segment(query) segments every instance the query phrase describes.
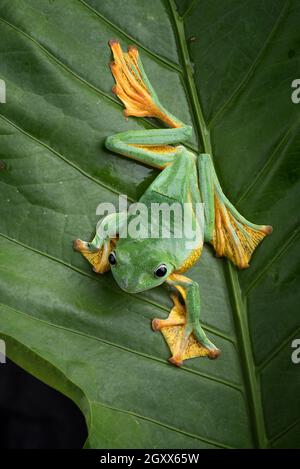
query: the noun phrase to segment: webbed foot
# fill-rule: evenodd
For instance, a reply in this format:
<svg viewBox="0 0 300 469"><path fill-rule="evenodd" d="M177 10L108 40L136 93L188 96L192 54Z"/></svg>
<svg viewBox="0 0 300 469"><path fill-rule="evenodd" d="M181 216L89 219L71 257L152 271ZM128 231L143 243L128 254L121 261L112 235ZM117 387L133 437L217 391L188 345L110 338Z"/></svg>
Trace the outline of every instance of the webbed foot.
<svg viewBox="0 0 300 469"><path fill-rule="evenodd" d="M153 117L161 120L171 127L180 127L182 124L173 116L166 111L160 103L157 96L152 87L147 77L140 59L138 49L134 46L129 46L127 52L123 52L119 42L116 40L110 40L109 45L112 51L114 61L110 62L110 68L115 80L116 84L112 89L113 93L122 101L125 107L124 114L127 118L128 116L145 117Z"/></svg>
<svg viewBox="0 0 300 469"><path fill-rule="evenodd" d="M152 321L152 328L155 332L160 330L166 327L184 325L186 318L185 306L181 304L179 300L178 295L174 294L170 296L174 304L174 305L167 319L162 319L154 318Z"/></svg>
<svg viewBox="0 0 300 469"><path fill-rule="evenodd" d="M178 367L182 366L184 360L200 356L215 359L220 355L220 351L206 336L200 325L201 324L190 324L186 322L186 307L179 300L178 294L171 295L174 305L167 319L162 319L154 318L152 321L152 329L155 331L161 331L169 347L172 354L168 361L172 364Z"/></svg>
<svg viewBox="0 0 300 469"><path fill-rule="evenodd" d="M88 261L92 265L94 272L99 273L103 273L107 272L110 268L110 263L109 265L108 258L109 254L115 245L115 240L111 238L108 242L104 243L103 247L97 249L97 248L93 247L90 243L78 239L73 241L73 249L81 253Z"/></svg>

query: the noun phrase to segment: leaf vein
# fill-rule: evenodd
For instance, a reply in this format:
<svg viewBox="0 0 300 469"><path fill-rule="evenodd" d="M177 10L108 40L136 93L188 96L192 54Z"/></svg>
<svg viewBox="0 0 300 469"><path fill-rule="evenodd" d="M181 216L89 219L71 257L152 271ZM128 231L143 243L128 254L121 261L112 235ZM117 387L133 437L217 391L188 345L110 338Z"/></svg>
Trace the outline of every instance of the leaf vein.
<svg viewBox="0 0 300 469"><path fill-rule="evenodd" d="M37 143L42 146L62 160L83 175L105 189L119 196L121 193L115 189L105 184L101 181L95 178L89 174L84 170L64 156L56 150L44 142L40 140L22 128L2 114L0 114L0 118L2 119L22 133ZM132 200L130 197L126 197L131 201Z"/></svg>
<svg viewBox="0 0 300 469"><path fill-rule="evenodd" d="M217 119L218 120L231 105L234 100L238 97L240 93L251 78L261 62L268 47L270 43L277 31L286 13L289 0L287 0L284 5L281 11L270 32L260 50L255 59L249 68L246 74L238 84L229 97L221 107L217 110L215 114L208 123L208 128L211 128Z"/></svg>
<svg viewBox="0 0 300 469"><path fill-rule="evenodd" d="M247 199L249 193L257 184L261 178L269 169L273 161L276 156L280 151L284 144L288 144L289 138L292 133L298 126L300 121L297 121L296 123L289 127L271 154L257 174L252 180L250 184L236 202L236 206L238 206L242 200Z"/></svg>
<svg viewBox="0 0 300 469"><path fill-rule="evenodd" d="M123 345L117 344L102 338L67 327L60 324L54 323L48 321L29 314L23 311L18 310L6 304L0 303L0 306L7 308L20 315L25 317L34 322L38 322L57 329L66 331L66 332L86 338L97 341L109 346L116 348L125 352L130 353L161 364L164 366L169 366L166 361L160 358L130 348ZM229 387L235 391L243 394L242 388L235 384L225 380L209 375L205 373L182 366L181 369L184 372L189 373L201 378Z"/></svg>
<svg viewBox="0 0 300 469"><path fill-rule="evenodd" d="M36 253L62 265L74 271L95 281L100 281L96 275L90 274L72 265L67 263L61 259L57 258L53 256L48 253L41 251L18 240L12 238L7 235L0 233L0 237L1 236L11 242L19 245L26 249ZM119 293L121 291L123 295L132 297L136 300L141 302L150 304L164 311L170 312L168 308L156 302L150 300L140 295L137 296L131 293L118 289ZM216 335L233 344L235 344L235 340L231 337L209 325L202 325L203 329ZM112 288L116 289L118 288L115 284Z"/></svg>
<svg viewBox="0 0 300 469"><path fill-rule="evenodd" d="M293 243L297 238L299 234L300 228L298 227L297 227L288 238L286 241L273 257L269 261L255 278L249 283L247 288L245 289L244 294L245 296L249 295L249 292L260 283L274 262L280 258L287 250Z"/></svg>
<svg viewBox="0 0 300 469"><path fill-rule="evenodd" d="M276 347L269 354L266 359L261 362L261 363L256 366L260 373L261 373L263 369L267 367L273 360L285 347L299 332L300 334L300 327L299 327Z"/></svg>
<svg viewBox="0 0 300 469"><path fill-rule="evenodd" d="M110 26L113 30L122 35L128 40L133 42L147 53L153 57L157 61L180 73L182 72L181 68L173 62L165 58L160 56L145 46L132 36L127 33L119 27L114 24L98 11L83 0L78 0L80 3L96 15L101 21Z"/></svg>
<svg viewBox="0 0 300 469"><path fill-rule="evenodd" d="M168 424L146 416L140 414L130 410L122 409L108 405L109 404L100 403L100 405L111 410L130 415L134 416L143 420L148 421L157 425L187 436L204 442L221 448L228 449L233 449L233 447L226 445L196 434L191 433ZM99 401L89 401L93 404L99 405Z"/></svg>

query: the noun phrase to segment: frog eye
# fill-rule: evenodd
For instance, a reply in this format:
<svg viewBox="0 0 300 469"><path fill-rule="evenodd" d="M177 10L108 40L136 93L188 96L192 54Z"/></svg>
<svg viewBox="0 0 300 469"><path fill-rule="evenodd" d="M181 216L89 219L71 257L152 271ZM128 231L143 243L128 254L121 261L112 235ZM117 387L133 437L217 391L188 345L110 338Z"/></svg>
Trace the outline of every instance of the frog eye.
<svg viewBox="0 0 300 469"><path fill-rule="evenodd" d="M160 278L165 276L167 272L167 266L164 264L162 264L158 267L157 268L154 273L155 277L156 277Z"/></svg>
<svg viewBox="0 0 300 469"><path fill-rule="evenodd" d="M108 258L109 264L113 266L116 265L117 261L116 259L116 255L114 251L113 251L109 254Z"/></svg>

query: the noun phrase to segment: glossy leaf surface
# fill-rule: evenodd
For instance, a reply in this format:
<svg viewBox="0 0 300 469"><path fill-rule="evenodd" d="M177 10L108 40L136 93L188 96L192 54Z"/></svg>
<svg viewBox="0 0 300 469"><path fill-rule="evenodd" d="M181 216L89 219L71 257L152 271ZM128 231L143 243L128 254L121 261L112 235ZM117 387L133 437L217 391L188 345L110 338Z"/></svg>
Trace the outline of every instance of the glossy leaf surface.
<svg viewBox="0 0 300 469"><path fill-rule="evenodd" d="M107 2L96 0L26 0L2 0L0 7L0 78L6 81L7 103L0 105L0 159L6 163L0 170L0 333L6 341L8 355L25 369L73 399L84 413L90 431L86 447L107 448L147 447L151 448L278 447L299 446L300 418L299 397L299 370L291 359L293 339L300 336L297 283L299 268L297 260L299 177L299 107L291 102L291 83L299 74L299 2L278 0L258 1L178 0L177 5L172 1L118 0ZM97 204L104 201L116 203L121 192L137 200L158 172L109 152L104 148L104 139L115 132L152 127L156 123L133 119L125 120L119 103L111 92L113 81L108 68L110 53L107 43L110 38L118 38L124 46L137 43L147 73L166 108L196 129L189 146L195 150L211 152L224 190L245 216L256 223L272 224L275 232L259 247L248 270L240 273L206 248L200 262L190 272L191 277L199 282L203 307L202 322L213 341L223 350L218 361L195 359L179 370L166 363L169 353L161 335L151 332L150 321L153 317L166 317L171 304L166 291L162 288L134 296L121 292L110 275L96 276L82 258L72 250L72 239L89 239L95 229Z"/></svg>

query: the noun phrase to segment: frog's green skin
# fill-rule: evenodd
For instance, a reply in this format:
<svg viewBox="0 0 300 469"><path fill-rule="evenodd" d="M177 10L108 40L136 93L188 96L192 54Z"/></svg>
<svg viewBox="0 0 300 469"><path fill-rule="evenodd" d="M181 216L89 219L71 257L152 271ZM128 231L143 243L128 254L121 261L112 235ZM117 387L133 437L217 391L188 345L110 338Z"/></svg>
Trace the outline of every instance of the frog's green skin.
<svg viewBox="0 0 300 469"><path fill-rule="evenodd" d="M108 237L104 239L96 235L90 244L77 239L74 245L92 264L97 272L102 273L109 269L108 260L110 252L114 249L116 264L111 266L112 273L118 285L127 292L136 293L153 288L163 283L173 286L180 292L184 300L184 317L177 314L183 307L175 298L175 305L169 318L164 320L154 319L152 324L154 330L162 330L174 355L169 360L176 365L181 365L183 359L201 355L216 358L221 351L208 339L200 324L200 296L198 284L181 274L197 261L201 253L203 241L212 243L218 255L225 255L241 268L247 267L253 250L265 235L271 232L271 227L252 224L240 215L224 195L218 181L210 155L206 154L195 155L181 144L192 135L192 128L179 121L162 106L144 71L136 49L131 47L125 55L116 41L110 41L115 60L110 67L116 80L114 91L126 106L126 115L156 117L172 128L125 132L107 137L105 144L109 150L139 161L150 166L163 169L139 200L149 208L151 203L182 204L191 202L191 216L195 225L198 221L195 215L195 204L200 202L204 204L204 239L196 246L190 246L185 238L138 238L124 237L112 240ZM126 220L123 213L105 217L101 223L107 226L117 223L117 231L122 229L125 223L130 223L132 216ZM158 279L154 273L158 267L163 264L167 267L166 274ZM178 325L183 329L178 336Z"/></svg>

